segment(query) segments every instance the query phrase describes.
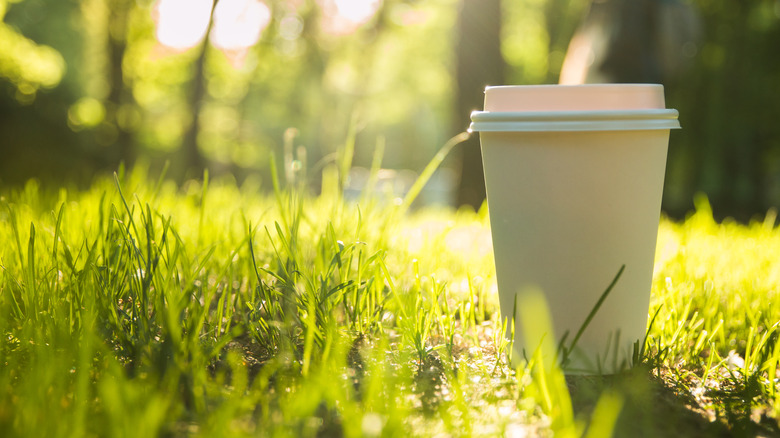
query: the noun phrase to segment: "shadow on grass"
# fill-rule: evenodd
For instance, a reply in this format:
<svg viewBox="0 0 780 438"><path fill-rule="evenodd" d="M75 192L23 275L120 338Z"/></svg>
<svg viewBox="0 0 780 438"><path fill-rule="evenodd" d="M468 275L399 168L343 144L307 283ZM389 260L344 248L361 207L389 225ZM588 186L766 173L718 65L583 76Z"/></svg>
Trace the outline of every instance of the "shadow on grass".
<svg viewBox="0 0 780 438"><path fill-rule="evenodd" d="M623 407L616 424L613 437L755 437L780 436L780 430L774 420L766 418L751 418L751 400L747 399L735 404L733 399L728 403L721 403L719 408L713 408L707 411L700 406L689 392L677 389L652 372L649 368L638 367L628 372L612 376L567 376L566 380L571 394L575 415L589 419L600 397L606 390L618 394L623 398Z"/></svg>

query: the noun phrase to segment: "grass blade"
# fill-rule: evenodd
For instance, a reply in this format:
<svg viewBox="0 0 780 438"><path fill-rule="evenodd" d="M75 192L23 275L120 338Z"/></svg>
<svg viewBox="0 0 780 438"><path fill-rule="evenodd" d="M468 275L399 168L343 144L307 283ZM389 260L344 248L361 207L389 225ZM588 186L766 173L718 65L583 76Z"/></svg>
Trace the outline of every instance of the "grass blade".
<svg viewBox="0 0 780 438"><path fill-rule="evenodd" d="M435 155L425 168L409 190L404 198L399 210L401 214L406 212L438 168L450 152L454 147L470 138L470 133L466 132L462 132L448 140L445 144Z"/></svg>
<svg viewBox="0 0 780 438"><path fill-rule="evenodd" d="M605 300L612 290L621 276L625 269L625 265L622 265L618 272L610 284L602 294L578 330L570 345L562 354L562 362L563 364L567 363L569 355L575 348L580 338L585 331Z"/></svg>

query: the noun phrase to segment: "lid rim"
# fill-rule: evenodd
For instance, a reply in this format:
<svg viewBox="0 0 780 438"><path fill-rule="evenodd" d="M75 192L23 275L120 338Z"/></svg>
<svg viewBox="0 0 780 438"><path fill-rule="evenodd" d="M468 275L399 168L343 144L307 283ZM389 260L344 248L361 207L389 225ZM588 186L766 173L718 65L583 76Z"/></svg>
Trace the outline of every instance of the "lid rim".
<svg viewBox="0 0 780 438"><path fill-rule="evenodd" d="M473 132L529 132L552 131L607 131L679 129L678 111L674 109L644 109L638 110L578 111L509 112L474 111L471 115L472 123L468 129Z"/></svg>
<svg viewBox="0 0 780 438"><path fill-rule="evenodd" d="M580 111L473 111L470 118L474 121L499 121L550 120L634 120L657 119L676 119L679 115L678 111L674 109L641 109L637 110L604 110Z"/></svg>
<svg viewBox="0 0 780 438"><path fill-rule="evenodd" d="M575 121L557 122L514 122L510 123L500 122L471 122L469 129L470 132L492 132L496 133L501 132L554 132L577 131L627 131L632 130L636 131L647 130L662 130L681 129L680 124L675 120L645 120L643 121L592 122Z"/></svg>

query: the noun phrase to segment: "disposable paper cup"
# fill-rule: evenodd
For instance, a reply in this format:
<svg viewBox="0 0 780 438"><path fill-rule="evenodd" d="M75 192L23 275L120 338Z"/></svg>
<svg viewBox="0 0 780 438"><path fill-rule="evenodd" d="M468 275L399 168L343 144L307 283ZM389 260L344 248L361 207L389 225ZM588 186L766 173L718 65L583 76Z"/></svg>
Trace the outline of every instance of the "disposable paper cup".
<svg viewBox="0 0 780 438"><path fill-rule="evenodd" d="M570 343L622 266L625 270L585 330L564 367L565 373L612 373L631 364L633 349L643 341L648 319L649 298L670 128L679 128L677 110L665 109L662 85L623 85L529 86L486 87L485 110L472 113L471 130L480 134L501 312L510 321L515 317L514 359L531 356L545 337L553 336L557 344L566 335L565 344ZM550 312L554 333L541 333L537 330L521 330L525 324L515 306L528 302L523 295L541 290Z"/></svg>

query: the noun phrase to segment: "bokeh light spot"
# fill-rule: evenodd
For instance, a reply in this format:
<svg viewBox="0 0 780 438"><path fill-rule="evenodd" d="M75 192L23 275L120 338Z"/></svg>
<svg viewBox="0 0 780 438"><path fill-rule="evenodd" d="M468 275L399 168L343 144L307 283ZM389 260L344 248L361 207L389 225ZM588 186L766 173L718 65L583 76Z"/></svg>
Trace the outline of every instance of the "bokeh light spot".
<svg viewBox="0 0 780 438"><path fill-rule="evenodd" d="M173 49L184 50L194 47L205 37L211 16L211 11L213 4L213 0L159 0L155 9L156 33L157 40L163 45Z"/></svg>
<svg viewBox="0 0 780 438"><path fill-rule="evenodd" d="M75 131L87 128L91 128L100 124L105 119L105 109L102 103L95 98L85 97L80 99L68 109L68 125Z"/></svg>
<svg viewBox="0 0 780 438"><path fill-rule="evenodd" d="M271 12L267 5L257 0L221 0L217 4L214 14L214 25L210 37L212 44L219 49L233 50L251 47L258 42L262 32L271 20Z"/></svg>
<svg viewBox="0 0 780 438"><path fill-rule="evenodd" d="M381 0L335 0L336 10L340 16L354 23L365 23L377 12L381 4Z"/></svg>

